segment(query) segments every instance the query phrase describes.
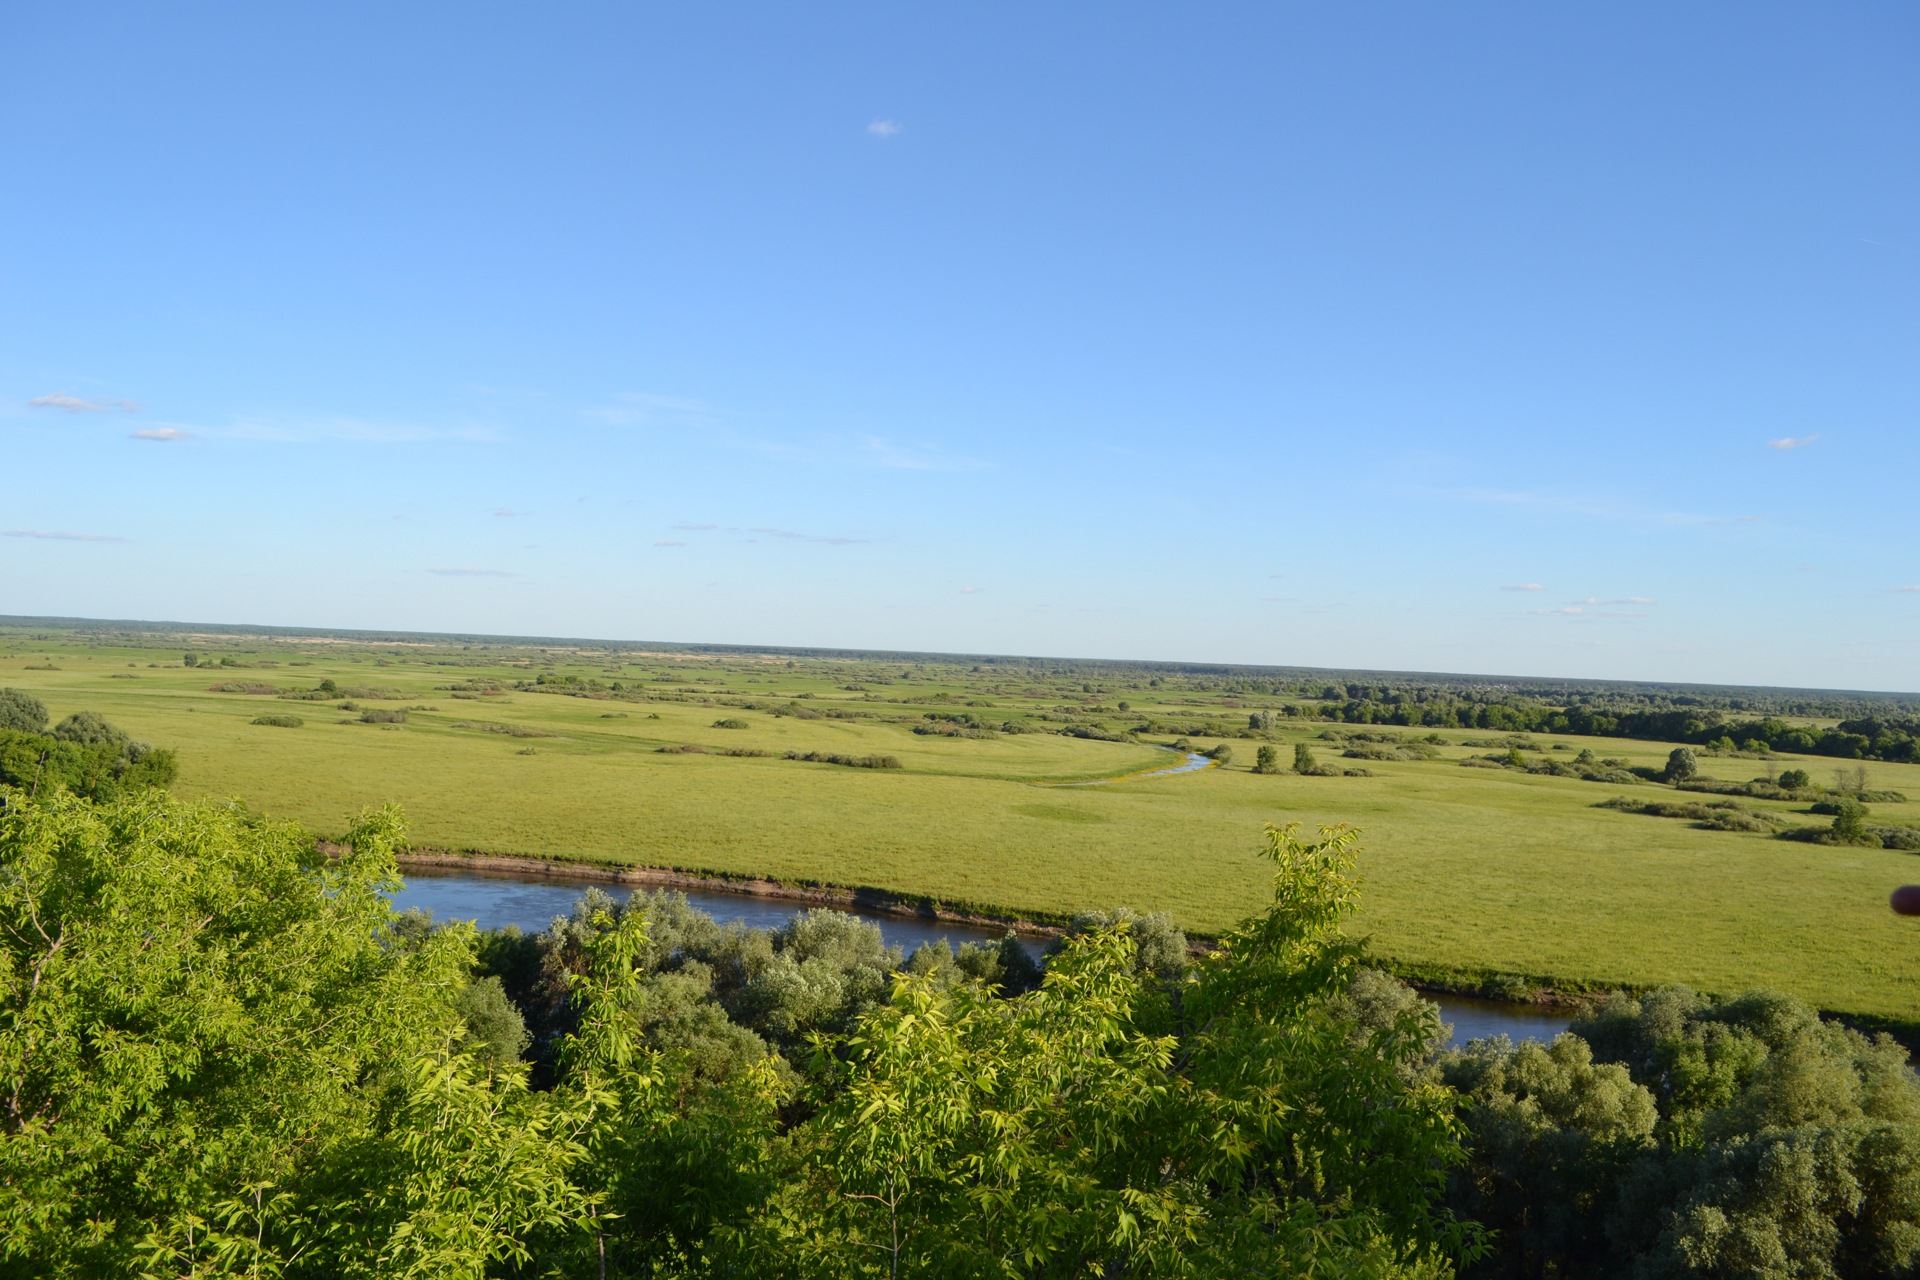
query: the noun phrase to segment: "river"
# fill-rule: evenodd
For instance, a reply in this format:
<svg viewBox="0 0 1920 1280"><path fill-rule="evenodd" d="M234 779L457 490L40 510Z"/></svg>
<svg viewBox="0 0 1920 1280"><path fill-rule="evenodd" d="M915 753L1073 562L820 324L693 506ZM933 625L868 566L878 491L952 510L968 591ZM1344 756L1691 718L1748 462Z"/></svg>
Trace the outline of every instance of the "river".
<svg viewBox="0 0 1920 1280"><path fill-rule="evenodd" d="M422 908L439 920L471 919L483 930L515 925L527 932L543 931L554 917L567 915L585 887L577 882L528 879L504 875L423 872L407 876L405 886L393 899L396 909ZM1550 1040L1568 1026L1568 1018L1529 1006L1443 995L1436 998L1456 1046L1472 1038L1504 1034L1515 1040ZM887 942L909 952L924 943L944 940L956 947L968 941L998 942L1005 935L1004 929L890 915L850 906L837 908L877 924ZM713 890L685 890L689 903L723 923L736 921L753 928L778 928L804 906L787 900ZM601 885L611 897L624 901L633 890L624 885ZM1037 957L1046 945L1043 939L1021 938L1022 943Z"/></svg>

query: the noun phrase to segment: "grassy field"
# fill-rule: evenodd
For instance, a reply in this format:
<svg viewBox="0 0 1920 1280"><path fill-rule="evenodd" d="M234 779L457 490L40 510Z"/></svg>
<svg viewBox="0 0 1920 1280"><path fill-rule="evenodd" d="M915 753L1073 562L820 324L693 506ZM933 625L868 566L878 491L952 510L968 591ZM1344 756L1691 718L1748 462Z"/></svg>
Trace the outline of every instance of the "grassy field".
<svg viewBox="0 0 1920 1280"><path fill-rule="evenodd" d="M1831 1009L1907 1020L1920 1016L1920 935L1887 911L1886 893L1920 874L1912 853L1797 843L1595 807L1611 797L1682 799L1659 785L1619 786L1460 765L1463 758L1506 749L1493 734L1451 730L1434 761L1344 761L1321 723L1287 721L1269 735L1289 764L1294 741L1310 741L1323 762L1370 768L1373 777L1254 776L1255 741L1234 741L1230 766L1157 779L1124 776L1176 761L1150 744L1060 736L1060 726L1171 717L1238 725L1263 704L1173 678L1089 680L1022 669L506 646L326 642L310 637L104 636L0 629L0 684L34 692L58 717L85 707L180 755L179 795L237 797L257 810L337 834L361 806L398 800L422 845L873 886L950 902L1050 913L1117 904L1169 911L1193 930L1218 930L1261 902L1265 880L1255 854L1263 822L1350 823L1365 829L1363 929L1393 961L1601 983L1686 982L1714 992L1773 985ZM1668 744L1541 736L1537 744L1659 766ZM1702 757L1703 773L1738 780L1798 763L1829 781L1835 761ZM911 732L928 715L964 714L1037 731L950 738ZM342 692L319 702L210 689L233 681L301 691L330 678ZM1871 764L1871 784L1920 797L1920 765ZM901 768L861 768L783 759L785 751L896 757ZM1873 821L1920 825L1920 803L1874 805ZM1802 825L1826 823L1785 802L1745 801ZM406 710L404 724L362 723L362 712ZM300 728L252 724L260 715L299 715ZM1056 784L1115 777L1099 787Z"/></svg>

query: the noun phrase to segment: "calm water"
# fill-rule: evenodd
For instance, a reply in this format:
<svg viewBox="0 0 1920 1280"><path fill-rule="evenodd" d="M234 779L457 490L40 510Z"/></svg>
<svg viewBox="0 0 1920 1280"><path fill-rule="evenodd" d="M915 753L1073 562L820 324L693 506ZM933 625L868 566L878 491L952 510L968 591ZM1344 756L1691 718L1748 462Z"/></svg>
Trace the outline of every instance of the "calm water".
<svg viewBox="0 0 1920 1280"><path fill-rule="evenodd" d="M523 879L467 873L419 873L408 876L405 888L394 896L396 909L425 908L438 920L469 919L485 930L513 924L530 933L544 930L554 917L567 915L587 885L578 882ZM1532 1007L1457 997L1437 997L1444 1019L1453 1026L1453 1044L1503 1033L1516 1041L1527 1039L1549 1041L1567 1027L1568 1018L1541 1013ZM924 942L946 940L956 948L968 941L998 942L1005 930L891 916L854 908L840 908L877 924L887 942L910 952ZM689 903L723 923L738 921L753 928L778 928L804 906L790 901L714 891L686 891ZM633 890L625 885L600 885L611 896L623 902ZM1021 940L1035 956L1045 948L1042 940L1025 938Z"/></svg>
<svg viewBox="0 0 1920 1280"><path fill-rule="evenodd" d="M1214 763L1212 759L1202 754L1188 752L1181 764L1137 775L1141 778L1153 778L1193 772L1205 769ZM1096 779L1087 781L1053 784L1062 787L1081 787L1106 785L1116 779ZM1152 744L1160 750L1174 751L1175 748Z"/></svg>
<svg viewBox="0 0 1920 1280"><path fill-rule="evenodd" d="M416 907L429 910L437 920L471 919L482 929L496 929L512 924L527 932L542 932L556 916L566 916L587 886L579 882L531 880L466 873L439 874L422 872L407 876L406 886L392 899L397 909ZM967 941L997 943L1006 935L1004 929L916 919L841 907L849 913L877 923L886 941L909 953L923 943L946 940L956 949ZM684 890L690 904L723 924L736 921L753 928L778 928L806 905L786 900L712 891ZM633 891L628 885L597 885L616 900L625 901ZM1045 948L1044 940L1025 938L1021 940L1035 956Z"/></svg>

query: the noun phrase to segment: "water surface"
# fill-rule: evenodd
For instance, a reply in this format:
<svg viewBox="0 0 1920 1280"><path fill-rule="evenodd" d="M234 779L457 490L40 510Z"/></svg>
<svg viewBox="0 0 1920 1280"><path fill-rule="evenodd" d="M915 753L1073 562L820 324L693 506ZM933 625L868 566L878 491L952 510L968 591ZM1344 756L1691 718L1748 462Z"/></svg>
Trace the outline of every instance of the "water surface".
<svg viewBox="0 0 1920 1280"><path fill-rule="evenodd" d="M425 908L438 920L472 919L480 929L498 929L512 924L529 933L543 931L556 916L566 916L587 886L578 882L465 872L422 872L407 876L405 887L393 897L396 909ZM1445 1021L1452 1025L1452 1044L1457 1047L1472 1039L1504 1034L1515 1040L1550 1041L1568 1026L1569 1018L1526 1005L1442 995L1436 998ZM1006 934L1004 929L888 915L849 905L837 908L878 925L886 941L909 953L923 943L945 940L956 949L966 941L996 943ZM711 890L684 891L689 903L724 924L737 921L751 928L778 929L806 905L782 899ZM597 885L614 899L624 902L634 890L628 885ZM1022 937L1021 942L1037 957L1044 949L1044 940ZM1193 756L1175 772L1211 764L1205 756Z"/></svg>

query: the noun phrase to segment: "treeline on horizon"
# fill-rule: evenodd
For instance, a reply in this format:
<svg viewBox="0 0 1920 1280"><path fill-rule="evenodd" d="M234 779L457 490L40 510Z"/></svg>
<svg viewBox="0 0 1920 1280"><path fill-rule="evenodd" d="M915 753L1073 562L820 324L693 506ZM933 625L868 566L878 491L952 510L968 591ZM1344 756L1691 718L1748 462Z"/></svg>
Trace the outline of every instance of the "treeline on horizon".
<svg viewBox="0 0 1920 1280"><path fill-rule="evenodd" d="M1283 713L1339 723L1583 735L1694 744L1732 751L1779 752L1895 762L1920 762L1920 717L1866 716L1842 720L1830 730L1792 725L1773 716L1735 720L1718 708L1680 707L1615 707L1586 704L1558 706L1543 702L1512 700L1468 700L1447 696L1421 698L1384 689L1370 690L1334 705L1285 705Z"/></svg>
<svg viewBox="0 0 1920 1280"><path fill-rule="evenodd" d="M758 657L916 668L914 675L930 679L957 679L998 672L1073 682L1102 682L1101 693L1149 687L1228 695L1387 701L1397 697L1525 704L1695 708L1756 716L1780 715L1809 718L1920 718L1920 692L1908 693L1638 681L1118 659L1084 659L982 654L591 639L28 617L0 615L0 627L39 640L59 640L64 632L89 645L120 644L177 650L181 637L217 637L237 643L249 640L341 639L376 646L440 646L459 652L432 659L433 666L488 665L503 661L507 651L524 650L548 658L669 658L679 653L714 659Z"/></svg>

